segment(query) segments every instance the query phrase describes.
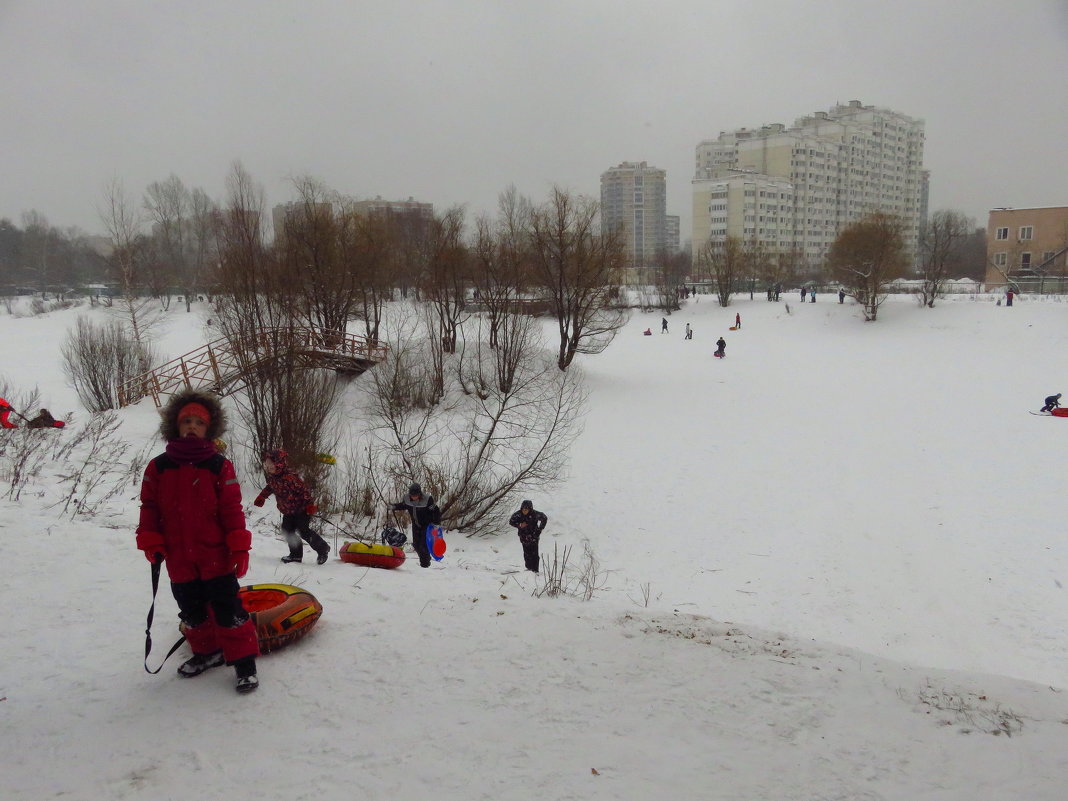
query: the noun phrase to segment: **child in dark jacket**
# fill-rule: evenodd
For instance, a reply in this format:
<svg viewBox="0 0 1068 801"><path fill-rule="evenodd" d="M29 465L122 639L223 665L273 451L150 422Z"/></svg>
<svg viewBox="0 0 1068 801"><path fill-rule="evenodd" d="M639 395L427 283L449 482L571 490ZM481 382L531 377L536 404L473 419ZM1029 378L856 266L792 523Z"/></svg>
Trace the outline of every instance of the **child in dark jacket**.
<svg viewBox="0 0 1068 801"><path fill-rule="evenodd" d="M524 499L519 510L510 517L508 524L518 529L518 534L522 547L526 569L535 573L539 573L539 538L548 521L547 515L534 509L532 501Z"/></svg>
<svg viewBox="0 0 1068 801"><path fill-rule="evenodd" d="M288 468L288 457L286 451L275 449L265 453L263 463L264 470L267 475L267 484L254 501L254 506L261 507L272 493L276 496L278 510L282 515L281 527L286 537L291 552L280 560L285 563L301 562L303 555L303 538L317 553L317 564L322 565L327 561L331 547L319 534L310 528L310 517L317 513L318 509L306 484L298 475Z"/></svg>
<svg viewBox="0 0 1068 801"><path fill-rule="evenodd" d="M413 544L418 555L421 567L429 568L431 559L426 534L426 530L429 525L438 525L441 521L441 513L432 495L428 496L424 494L419 483L411 483L407 498L391 505L391 509L397 511L407 511L411 517Z"/></svg>
<svg viewBox="0 0 1068 801"><path fill-rule="evenodd" d="M192 657L178 668L178 674L189 679L225 662L235 667L238 692L250 692L258 687L255 658L259 653L255 625L240 601L238 580L248 571L251 534L246 527L239 486L232 463L217 452L213 439L225 431L226 419L216 396L190 390L174 395L163 410L160 431L167 444L165 452L153 459L145 470L140 496L142 505L135 543L151 563L165 562Z"/></svg>

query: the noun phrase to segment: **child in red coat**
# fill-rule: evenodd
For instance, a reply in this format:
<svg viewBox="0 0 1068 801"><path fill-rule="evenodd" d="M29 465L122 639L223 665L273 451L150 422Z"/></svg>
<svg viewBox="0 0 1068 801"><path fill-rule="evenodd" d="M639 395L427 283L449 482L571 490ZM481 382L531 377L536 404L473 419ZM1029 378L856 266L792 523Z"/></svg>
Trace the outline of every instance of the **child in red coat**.
<svg viewBox="0 0 1068 801"><path fill-rule="evenodd" d="M286 451L275 449L264 454L263 466L267 477L267 484L254 501L254 506L261 507L272 493L276 496L278 509L282 516L281 525L291 552L280 560L285 563L301 562L303 555L303 538L317 553L317 563L321 565L327 561L331 548L319 534L310 528L310 519L318 510L310 491L304 481L288 467Z"/></svg>
<svg viewBox="0 0 1068 801"><path fill-rule="evenodd" d="M255 625L240 601L238 580L248 571L251 534L246 527L238 482L232 463L219 453L213 440L224 432L226 423L222 408L215 396L195 391L186 391L173 396L162 412L161 434L167 442L166 451L152 460L145 471L141 491L141 508L136 543L151 563L165 560L172 590L193 656L178 668L179 676L191 678L224 663L235 666L238 692L250 692L258 687L255 659L259 652Z"/></svg>

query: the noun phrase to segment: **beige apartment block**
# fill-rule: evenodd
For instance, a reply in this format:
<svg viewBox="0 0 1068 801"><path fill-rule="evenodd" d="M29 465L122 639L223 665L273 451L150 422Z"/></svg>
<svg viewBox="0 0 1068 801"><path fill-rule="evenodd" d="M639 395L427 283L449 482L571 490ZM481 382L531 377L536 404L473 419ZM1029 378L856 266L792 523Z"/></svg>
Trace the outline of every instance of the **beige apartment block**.
<svg viewBox="0 0 1068 801"><path fill-rule="evenodd" d="M696 243L723 242L728 237L764 243L769 252L786 252L793 248L797 237L794 227L794 188L788 181L768 175L742 170L719 169L721 177L693 179L693 206L695 259L700 249Z"/></svg>
<svg viewBox="0 0 1068 801"><path fill-rule="evenodd" d="M819 266L842 228L871 212L880 211L896 215L904 221L906 245L915 254L923 211L926 207L927 175L923 169L924 122L894 111L853 101L800 118L789 128L780 123L722 133L715 139L697 144L694 186L694 252L712 232L711 212L701 212L697 194L709 191L705 182L743 171L787 181L793 188L792 211L793 248L803 252L810 265Z"/></svg>
<svg viewBox="0 0 1068 801"><path fill-rule="evenodd" d="M1059 207L1001 208L990 210L987 229L987 261L986 284L988 288L999 288L1011 285L1024 292L1063 292L1068 290L1068 264L1065 259L1068 252L1068 205Z"/></svg>

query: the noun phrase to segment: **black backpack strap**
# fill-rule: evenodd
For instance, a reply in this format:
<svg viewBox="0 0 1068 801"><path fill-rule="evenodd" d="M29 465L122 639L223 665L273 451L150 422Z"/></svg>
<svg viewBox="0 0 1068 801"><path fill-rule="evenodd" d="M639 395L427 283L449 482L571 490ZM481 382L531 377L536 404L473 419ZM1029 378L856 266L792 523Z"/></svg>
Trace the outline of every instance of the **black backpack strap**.
<svg viewBox="0 0 1068 801"><path fill-rule="evenodd" d="M151 627L153 622L155 601L158 589L162 560L158 559L151 564L152 596L152 602L147 617L146 630L145 657L144 666L147 673L155 675L159 673L166 662L175 652L185 640L184 633L170 649L159 666L154 670L149 669L147 661L152 648Z"/></svg>

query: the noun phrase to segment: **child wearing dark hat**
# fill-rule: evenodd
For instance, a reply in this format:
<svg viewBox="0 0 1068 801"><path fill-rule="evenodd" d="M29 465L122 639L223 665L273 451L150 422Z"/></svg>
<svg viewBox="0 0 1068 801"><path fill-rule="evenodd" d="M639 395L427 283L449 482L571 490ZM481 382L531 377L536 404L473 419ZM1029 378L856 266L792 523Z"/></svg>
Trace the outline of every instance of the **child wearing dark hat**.
<svg viewBox="0 0 1068 801"><path fill-rule="evenodd" d="M164 452L152 460L145 471L140 495L141 507L136 543L151 563L165 562L187 641L194 655L177 669L180 677L191 678L225 663L235 667L238 691L244 693L257 689L256 660L259 650L255 625L240 601L238 580L248 571L251 534L246 527L239 486L233 464L219 453L213 440L224 432L227 421L216 396L191 390L174 395L163 410L160 432L167 444Z"/></svg>
<svg viewBox="0 0 1068 801"><path fill-rule="evenodd" d="M318 509L306 484L301 477L288 468L288 454L279 448L264 453L263 467L267 477L267 484L254 501L254 506L261 507L272 493L276 496L277 507L282 516L281 525L291 552L280 560L285 563L302 562L304 540L317 552L317 564L323 565L329 557L330 547L320 534L310 528L311 516L317 513Z"/></svg>
<svg viewBox="0 0 1068 801"><path fill-rule="evenodd" d="M421 567L426 568L430 566L431 557L426 535L426 530L429 525L438 525L441 521L441 513L432 495L428 496L423 493L421 486L417 483L412 483L409 488L408 497L392 505L391 509L397 511L407 511L411 518L413 544L418 555Z"/></svg>
<svg viewBox="0 0 1068 801"><path fill-rule="evenodd" d="M519 510L510 516L509 525L518 528L518 534L522 547L526 569L535 573L539 573L539 538L547 523L548 519L545 514L534 509L532 501L524 499Z"/></svg>

